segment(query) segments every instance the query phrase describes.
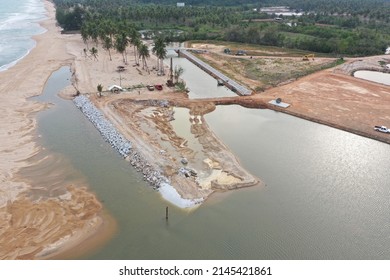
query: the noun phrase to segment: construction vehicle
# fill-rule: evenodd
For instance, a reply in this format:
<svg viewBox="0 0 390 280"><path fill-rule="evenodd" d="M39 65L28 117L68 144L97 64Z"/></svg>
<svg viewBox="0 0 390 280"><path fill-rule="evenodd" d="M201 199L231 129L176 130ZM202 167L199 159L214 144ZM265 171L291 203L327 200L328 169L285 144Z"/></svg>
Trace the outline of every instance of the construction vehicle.
<svg viewBox="0 0 390 280"><path fill-rule="evenodd" d="M309 55L304 55L302 58L303 61L309 61L311 57L312 60L314 60L314 54L307 54Z"/></svg>
<svg viewBox="0 0 390 280"><path fill-rule="evenodd" d="M225 54L231 54L231 50L229 48L225 48L224 51Z"/></svg>

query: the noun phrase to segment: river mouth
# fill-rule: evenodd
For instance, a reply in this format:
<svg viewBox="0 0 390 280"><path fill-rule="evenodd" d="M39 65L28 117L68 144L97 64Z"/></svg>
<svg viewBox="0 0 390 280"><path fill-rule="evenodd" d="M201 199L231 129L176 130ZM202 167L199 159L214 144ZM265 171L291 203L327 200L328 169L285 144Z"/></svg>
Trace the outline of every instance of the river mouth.
<svg viewBox="0 0 390 280"><path fill-rule="evenodd" d="M45 111L38 113L38 125L35 140L34 154L27 160L26 167L21 168L15 175L15 180L25 183L25 190L15 199L9 201L6 207L2 208L2 224L1 241L3 245L1 249L2 257L8 259L42 259L53 258L62 254L68 254L72 247L82 242L86 249L91 242L95 242L96 233L99 232L99 244L105 243L115 230L115 222L102 209L101 202L87 188L88 184L84 177L63 154L53 150L47 141L46 135L41 134L42 125L45 120L50 122L56 120L55 115L62 110L49 100L60 90L70 84L70 72L69 67L63 67L50 76L45 86L43 96L32 98L30 102L39 101L49 102ZM55 125L48 131L58 137L60 126L54 121ZM60 123L64 121L63 116L59 119ZM62 132L67 135L67 130Z"/></svg>
<svg viewBox="0 0 390 280"><path fill-rule="evenodd" d="M390 230L387 226L388 200L390 196L387 186L390 179L386 168L389 164L389 146L379 142L268 110L248 109L237 106L218 106L204 117L209 127L239 159L244 168L256 176L263 179L266 185L262 188L248 188L213 196L194 211L177 208L168 203L144 181L142 175L138 173L107 144L89 121L68 101L51 102L53 110L45 111L39 121L39 133L45 148L67 158L61 164L68 162L89 185L105 208L118 222L118 230L106 244L83 256L89 259L388 259L390 250L387 236ZM169 206L169 221L165 219L165 206ZM189 110L183 109L178 115L182 114L185 121ZM210 86L215 86L215 79Z"/></svg>
<svg viewBox="0 0 390 280"><path fill-rule="evenodd" d="M212 192L249 186L257 184L258 180L244 170L235 157L223 143L212 133L204 119L205 112L209 112L215 108L215 104L206 102L199 105L199 101L194 103L185 96L177 94L164 95L164 98L155 100L151 99L146 100L136 95L124 95L120 98L116 97L112 99L108 98L104 99L95 98L93 101L117 126L122 128L122 132L132 143L152 169L162 173L174 187L183 199L205 200ZM177 107L180 102L183 107Z"/></svg>

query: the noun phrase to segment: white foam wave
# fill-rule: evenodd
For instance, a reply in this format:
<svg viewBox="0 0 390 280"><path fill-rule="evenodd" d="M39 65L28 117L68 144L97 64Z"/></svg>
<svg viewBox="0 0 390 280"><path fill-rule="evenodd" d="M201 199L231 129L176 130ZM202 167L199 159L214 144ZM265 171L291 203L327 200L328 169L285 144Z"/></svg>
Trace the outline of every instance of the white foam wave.
<svg viewBox="0 0 390 280"><path fill-rule="evenodd" d="M203 202L203 198L195 199L188 199L182 198L178 192L170 185L166 183L161 183L160 186L159 191L164 199L177 206L181 208L189 208L197 206Z"/></svg>
<svg viewBox="0 0 390 280"><path fill-rule="evenodd" d="M14 2L14 5L6 9L1 9L0 22L0 41L7 44L7 50L0 53L0 71L6 70L13 66L27 55L35 47L36 43L31 38L32 36L44 33L46 30L40 26L37 22L46 18L45 10L43 2L39 0L26 0L21 6L19 2Z"/></svg>
<svg viewBox="0 0 390 280"><path fill-rule="evenodd" d="M45 19L46 15L45 14L45 9L42 1L30 0L21 6L17 6L15 11L15 7L11 10L2 14L2 18L0 22L0 30L6 30L22 28L28 26L32 23Z"/></svg>
<svg viewBox="0 0 390 280"><path fill-rule="evenodd" d="M35 47L36 44L34 44L34 46L30 49L25 52L24 55L20 56L19 58L15 60L10 62L10 63L0 66L0 72L4 71L10 68L15 65L21 60L29 54L31 50Z"/></svg>

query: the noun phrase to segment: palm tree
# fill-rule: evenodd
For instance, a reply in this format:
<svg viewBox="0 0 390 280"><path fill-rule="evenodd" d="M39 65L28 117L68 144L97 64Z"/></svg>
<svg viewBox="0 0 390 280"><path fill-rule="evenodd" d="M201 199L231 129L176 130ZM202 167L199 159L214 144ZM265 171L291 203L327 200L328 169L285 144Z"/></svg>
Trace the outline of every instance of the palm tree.
<svg viewBox="0 0 390 280"><path fill-rule="evenodd" d="M112 60L110 49L113 48L113 43L111 37L107 36L105 36L103 40L103 48L108 51L110 59L111 62Z"/></svg>
<svg viewBox="0 0 390 280"><path fill-rule="evenodd" d="M88 57L88 53L86 48L85 49L84 47L83 52L86 59Z"/></svg>
<svg viewBox="0 0 390 280"><path fill-rule="evenodd" d="M178 83L180 76L183 74L184 70L181 66L176 65L174 71L174 77L176 81L176 83Z"/></svg>
<svg viewBox="0 0 390 280"><path fill-rule="evenodd" d="M88 40L90 36L89 35L88 29L86 24L83 24L83 25L80 30L80 31L82 38L83 41L86 45L88 50Z"/></svg>
<svg viewBox="0 0 390 280"><path fill-rule="evenodd" d="M96 46L98 46L99 33L99 29L96 23L92 23L89 27L89 30L88 31L91 39L92 39Z"/></svg>
<svg viewBox="0 0 390 280"><path fill-rule="evenodd" d="M157 57L159 61L158 60L157 66L159 73L164 75L164 69L163 60L166 56L167 55L166 44L163 38L161 37L156 37L154 41L154 46L152 50L153 52Z"/></svg>
<svg viewBox="0 0 390 280"><path fill-rule="evenodd" d="M122 54L123 58L123 61L126 65L127 63L127 58L125 54L126 54L126 48L128 44L128 41L125 34L123 33L119 34L118 33L115 37L115 48L118 52Z"/></svg>
<svg viewBox="0 0 390 280"><path fill-rule="evenodd" d="M139 56L142 61L143 61L143 65L142 69L145 69L145 66L149 73L148 65L147 67L146 59L150 57L150 55L149 50L147 45L143 43L141 43L139 49Z"/></svg>
<svg viewBox="0 0 390 280"><path fill-rule="evenodd" d="M96 59L94 60L98 60L97 57L98 56L98 52L97 48L93 47L92 48L90 51L91 55Z"/></svg>
<svg viewBox="0 0 390 280"><path fill-rule="evenodd" d="M101 97L103 88L104 87L100 84L98 84L97 89L99 93L99 97Z"/></svg>
<svg viewBox="0 0 390 280"><path fill-rule="evenodd" d="M139 64L139 62L137 59L137 53L139 53L139 49L142 43L141 40L139 32L134 28L133 27L130 31L130 42L134 47L135 64Z"/></svg>

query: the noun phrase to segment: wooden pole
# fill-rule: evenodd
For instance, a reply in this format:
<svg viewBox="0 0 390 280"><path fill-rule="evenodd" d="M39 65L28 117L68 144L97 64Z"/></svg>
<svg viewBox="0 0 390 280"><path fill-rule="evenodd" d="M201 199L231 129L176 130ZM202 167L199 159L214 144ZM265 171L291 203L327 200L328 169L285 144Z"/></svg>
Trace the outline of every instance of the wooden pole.
<svg viewBox="0 0 390 280"><path fill-rule="evenodd" d="M170 79L172 82L173 84L173 65L172 56L170 59Z"/></svg>
<svg viewBox="0 0 390 280"><path fill-rule="evenodd" d="M166 220L168 220L169 213L168 209L168 205L166 208Z"/></svg>

